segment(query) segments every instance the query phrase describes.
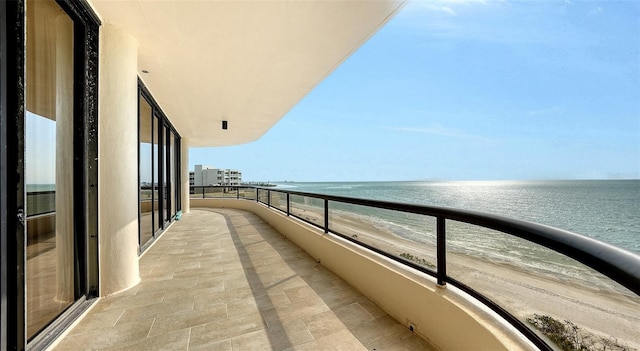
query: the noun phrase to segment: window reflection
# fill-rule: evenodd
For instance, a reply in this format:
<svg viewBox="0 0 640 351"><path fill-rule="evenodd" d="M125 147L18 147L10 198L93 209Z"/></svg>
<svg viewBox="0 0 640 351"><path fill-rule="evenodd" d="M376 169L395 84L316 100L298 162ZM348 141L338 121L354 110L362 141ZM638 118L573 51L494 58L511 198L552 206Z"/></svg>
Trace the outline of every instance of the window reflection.
<svg viewBox="0 0 640 351"><path fill-rule="evenodd" d="M157 116L154 115L153 122L153 162L152 167L153 177L152 181L153 197L153 232L160 230L160 226L159 191L159 172L158 167L159 154L160 150L159 143L158 138L159 140L158 124L159 120Z"/></svg>
<svg viewBox="0 0 640 351"><path fill-rule="evenodd" d="M31 338L46 326L75 300L74 287L74 264L73 174L73 21L54 1L27 1L26 7L27 39L26 105L25 132L25 169L27 220L26 251L27 337Z"/></svg>
<svg viewBox="0 0 640 351"><path fill-rule="evenodd" d="M140 244L144 244L152 238L153 232L153 214L152 209L153 199L152 154L152 142L153 138L152 131L152 111L151 107L144 97L139 96L139 138L140 142L139 147L140 158L139 163L140 191Z"/></svg>
<svg viewBox="0 0 640 351"><path fill-rule="evenodd" d="M163 115L160 109L154 102L144 86L140 84L139 103L139 171L140 186L139 243L143 250L146 244L170 223L180 209L179 168L179 153L180 137L173 129L167 118Z"/></svg>

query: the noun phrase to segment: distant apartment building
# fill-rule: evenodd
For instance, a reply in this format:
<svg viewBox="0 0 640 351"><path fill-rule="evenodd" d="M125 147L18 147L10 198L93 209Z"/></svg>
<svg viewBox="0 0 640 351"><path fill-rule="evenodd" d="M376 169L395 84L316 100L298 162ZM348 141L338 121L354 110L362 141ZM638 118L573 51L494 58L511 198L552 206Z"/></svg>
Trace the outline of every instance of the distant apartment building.
<svg viewBox="0 0 640 351"><path fill-rule="evenodd" d="M242 174L240 170L226 169L221 169L210 166L200 165L195 165L193 172L190 172L190 185L193 186L226 185L239 185L242 181Z"/></svg>

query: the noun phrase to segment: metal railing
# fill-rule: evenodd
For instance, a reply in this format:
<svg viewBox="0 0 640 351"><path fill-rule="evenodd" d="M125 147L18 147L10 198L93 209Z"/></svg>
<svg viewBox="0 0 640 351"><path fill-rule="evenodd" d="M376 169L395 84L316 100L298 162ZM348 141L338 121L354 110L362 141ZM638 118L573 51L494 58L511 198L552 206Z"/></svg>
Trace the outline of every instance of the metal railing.
<svg viewBox="0 0 640 351"><path fill-rule="evenodd" d="M192 187L192 198L231 198L253 200L330 233L437 278L438 285L452 284L487 305L513 325L542 350L553 350L544 340L517 318L493 301L461 281L455 279L447 274L447 221L453 221L465 223L501 232L545 247L562 255L569 257L602 274L640 296L640 256L616 247L582 235L539 224L496 215L464 210L364 199L265 188L241 186L207 187ZM330 218L330 204L334 207L346 204L421 215L435 218L436 226L436 256L437 262L434 269L401 256L395 255L358 240L357 235L350 236L332 229ZM321 218L306 216L292 209L300 207L301 200L322 213Z"/></svg>

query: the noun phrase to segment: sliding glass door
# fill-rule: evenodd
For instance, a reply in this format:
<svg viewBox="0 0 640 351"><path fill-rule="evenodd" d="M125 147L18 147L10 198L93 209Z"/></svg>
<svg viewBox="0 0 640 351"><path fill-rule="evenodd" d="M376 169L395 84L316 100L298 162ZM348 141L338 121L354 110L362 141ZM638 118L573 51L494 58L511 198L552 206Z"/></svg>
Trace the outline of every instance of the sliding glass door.
<svg viewBox="0 0 640 351"><path fill-rule="evenodd" d="M179 208L178 198L180 193L178 185L180 174L179 143L180 139L179 135L164 115L142 83L139 83L139 201L139 244L142 252L158 234L162 232L174 218Z"/></svg>
<svg viewBox="0 0 640 351"><path fill-rule="evenodd" d="M44 348L69 323L64 312L83 310L83 301L97 295L98 287L97 258L97 85L97 57L99 20L84 3L74 0L15 0L0 4L0 164L2 228L0 244L1 260L0 349Z"/></svg>
<svg viewBox="0 0 640 351"><path fill-rule="evenodd" d="M25 142L25 168L27 229L26 246L27 338L31 338L75 301L75 270L77 258L74 254L74 179L73 162L74 144L74 22L55 1L27 1L26 13L27 33L26 38L27 48Z"/></svg>

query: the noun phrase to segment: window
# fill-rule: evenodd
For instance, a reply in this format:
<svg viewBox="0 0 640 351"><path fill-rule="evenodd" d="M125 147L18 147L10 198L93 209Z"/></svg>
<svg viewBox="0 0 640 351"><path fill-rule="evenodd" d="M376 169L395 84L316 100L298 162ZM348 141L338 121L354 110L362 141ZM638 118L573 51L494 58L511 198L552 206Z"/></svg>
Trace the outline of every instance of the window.
<svg viewBox="0 0 640 351"><path fill-rule="evenodd" d="M55 1L27 1L27 67L25 141L25 170L27 227L26 242L26 305L27 339L31 338L54 319L75 301L76 264L74 236L74 143L74 22Z"/></svg>
<svg viewBox="0 0 640 351"><path fill-rule="evenodd" d="M180 209L180 189L179 185L180 173L180 162L179 153L180 137L155 102L144 85L140 81L139 86L139 197L139 243L142 252L155 237L165 229Z"/></svg>
<svg viewBox="0 0 640 351"><path fill-rule="evenodd" d="M148 242L153 236L154 221L152 205L154 202L153 156L152 149L153 136L152 117L152 110L151 106L141 94L139 97L139 159L140 197L139 239L140 245Z"/></svg>
<svg viewBox="0 0 640 351"><path fill-rule="evenodd" d="M18 213L11 246L24 248L8 259L18 276L12 280L2 277L2 285L18 287L14 295L5 296L8 305L16 306L15 321L11 326L2 325L3 348L24 349L27 343L36 349L48 344L58 331L68 326L69 319L63 316L79 313L85 306L82 302L98 294L97 253L97 132L97 56L99 19L79 1L27 0L13 5L5 18L11 18L11 26L23 29L24 36L8 52L20 58L14 63L12 76L2 76L3 84L9 84L15 89L10 92L18 108L12 109L13 117L7 133L14 133L17 143L11 165L6 164L6 170L11 168L17 175L10 185L19 195L13 198L12 213Z"/></svg>

